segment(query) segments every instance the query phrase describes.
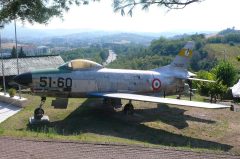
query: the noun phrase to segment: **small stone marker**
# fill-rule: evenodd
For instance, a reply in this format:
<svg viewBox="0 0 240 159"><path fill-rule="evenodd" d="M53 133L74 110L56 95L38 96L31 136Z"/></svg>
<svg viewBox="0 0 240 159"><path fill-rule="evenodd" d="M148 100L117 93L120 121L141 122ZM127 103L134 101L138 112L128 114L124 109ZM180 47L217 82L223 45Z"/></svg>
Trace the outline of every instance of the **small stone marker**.
<svg viewBox="0 0 240 159"><path fill-rule="evenodd" d="M46 115L45 115L40 119L35 119L34 116L30 117L29 120L29 124L32 124L30 125L35 124L48 124L49 122L49 117Z"/></svg>
<svg viewBox="0 0 240 159"><path fill-rule="evenodd" d="M240 112L240 106L235 104L231 104L231 106L230 110L236 112Z"/></svg>

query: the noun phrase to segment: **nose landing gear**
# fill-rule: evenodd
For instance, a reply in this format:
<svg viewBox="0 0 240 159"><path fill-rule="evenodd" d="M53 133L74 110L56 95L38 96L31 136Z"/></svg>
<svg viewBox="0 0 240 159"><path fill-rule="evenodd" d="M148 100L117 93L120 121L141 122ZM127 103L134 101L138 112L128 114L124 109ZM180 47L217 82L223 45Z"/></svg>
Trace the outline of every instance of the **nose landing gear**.
<svg viewBox="0 0 240 159"><path fill-rule="evenodd" d="M41 101L39 107L34 110L34 116L30 117L29 119L29 123L32 124L42 124L46 123L45 124L49 122L49 117L45 115L44 116L44 112L43 108L42 108L46 100L46 97L41 97Z"/></svg>
<svg viewBox="0 0 240 159"><path fill-rule="evenodd" d="M43 111L42 107L44 104L46 100L46 97L41 97L41 102L39 106L39 107L34 110L34 119L40 120L44 115L44 109Z"/></svg>

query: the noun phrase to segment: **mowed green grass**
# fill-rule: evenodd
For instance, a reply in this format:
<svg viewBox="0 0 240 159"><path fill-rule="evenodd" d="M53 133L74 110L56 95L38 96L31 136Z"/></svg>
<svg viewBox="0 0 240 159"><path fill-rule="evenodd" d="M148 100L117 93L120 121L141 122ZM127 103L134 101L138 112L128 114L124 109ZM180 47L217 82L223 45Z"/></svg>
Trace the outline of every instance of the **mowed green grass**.
<svg viewBox="0 0 240 159"><path fill-rule="evenodd" d="M228 151L240 154L239 140L240 138L240 117L239 113L226 110L215 110L191 108L184 107L170 106L163 104L155 104L144 102L132 102L135 106L135 115L131 116L126 116L119 110L113 110L108 107L101 105L99 99L70 99L68 109L54 109L50 106L52 98L48 98L44 108L51 121L48 125L40 125L30 126L28 123L29 117L33 115L33 111L39 103L40 97L25 95L29 100L29 104L19 113L0 124L0 135L5 136L22 137L38 139L49 139L72 140L87 142L108 143L135 144L143 146L170 146L182 149L190 149L199 151Z"/></svg>
<svg viewBox="0 0 240 159"><path fill-rule="evenodd" d="M236 46L231 46L228 44L208 44L203 48L211 55L215 55L215 57L219 60L224 60L224 59L230 62L239 70L240 68L240 62L237 61L236 57L240 55L240 45L238 44L234 45Z"/></svg>

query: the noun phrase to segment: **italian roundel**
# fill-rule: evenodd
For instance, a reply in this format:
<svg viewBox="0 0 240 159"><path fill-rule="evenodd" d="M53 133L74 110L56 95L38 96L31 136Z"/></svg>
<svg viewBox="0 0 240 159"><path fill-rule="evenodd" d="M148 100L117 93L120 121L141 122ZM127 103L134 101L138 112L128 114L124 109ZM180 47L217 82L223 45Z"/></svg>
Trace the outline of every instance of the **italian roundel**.
<svg viewBox="0 0 240 159"><path fill-rule="evenodd" d="M152 82L152 86L153 90L159 90L161 87L161 81L158 79L154 79Z"/></svg>

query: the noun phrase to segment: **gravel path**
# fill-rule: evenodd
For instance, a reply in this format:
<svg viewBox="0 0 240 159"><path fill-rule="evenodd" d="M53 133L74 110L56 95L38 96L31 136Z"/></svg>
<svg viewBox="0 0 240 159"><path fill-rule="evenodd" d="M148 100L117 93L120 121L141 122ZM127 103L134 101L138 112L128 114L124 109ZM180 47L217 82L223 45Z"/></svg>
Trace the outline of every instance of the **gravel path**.
<svg viewBox="0 0 240 159"><path fill-rule="evenodd" d="M76 159L82 158L86 159L91 158L106 159L122 159L126 158L141 159L153 159L157 158L172 159L182 159L186 158L197 159L201 159L205 158L210 159L224 159L222 158L231 159L240 159L240 156L236 156L228 154L197 153L199 152L185 151L176 150L173 148L151 148L145 147L124 145L106 144L97 144L77 142L73 142L50 140L39 141L34 140L24 139L19 139L4 137L0 137L0 159L10 159L14 158L23 159L38 159L42 158L51 159Z"/></svg>

